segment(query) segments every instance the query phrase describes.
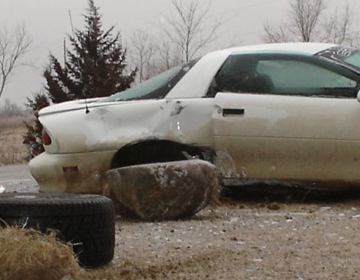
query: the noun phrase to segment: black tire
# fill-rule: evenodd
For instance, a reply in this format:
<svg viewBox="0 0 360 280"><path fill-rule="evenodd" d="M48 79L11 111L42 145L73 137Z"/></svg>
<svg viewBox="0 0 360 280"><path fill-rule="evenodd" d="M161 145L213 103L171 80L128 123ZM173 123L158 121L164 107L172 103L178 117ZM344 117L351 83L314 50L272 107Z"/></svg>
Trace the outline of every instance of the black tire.
<svg viewBox="0 0 360 280"><path fill-rule="evenodd" d="M73 248L79 259L80 265L87 267L95 267L106 264L112 260L114 255L115 239L115 216L114 207L112 201L104 196L82 194L84 195L63 193L59 194L55 193L9 193L0 195L0 218L6 223L0 222L1 226L12 225L16 225L26 228L30 228L45 232L51 229L58 231L61 240L75 244Z"/></svg>

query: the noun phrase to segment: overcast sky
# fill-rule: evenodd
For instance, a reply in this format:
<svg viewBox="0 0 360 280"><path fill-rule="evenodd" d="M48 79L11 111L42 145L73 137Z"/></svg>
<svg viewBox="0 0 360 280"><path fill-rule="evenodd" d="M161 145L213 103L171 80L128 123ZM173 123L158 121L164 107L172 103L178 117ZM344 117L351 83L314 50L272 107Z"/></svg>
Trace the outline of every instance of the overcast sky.
<svg viewBox="0 0 360 280"><path fill-rule="evenodd" d="M20 23L25 25L33 40L30 50L24 58L33 66L19 68L14 72L0 100L0 108L4 103L6 98L21 105L26 102L26 97L32 97L34 93L38 92L43 89L45 81L42 76L42 72L49 61L49 53L53 54L60 59L63 57L63 42L67 35L71 33L71 26L69 16L70 11L75 28L80 29L84 26L83 14L87 14L88 0L0 0L0 25L13 26ZM215 19L229 19L223 27L217 41L210 47L215 49L226 47L235 42L240 45L260 43L263 32L263 26L266 21L277 23L286 16L289 6L289 0L212 0L212 5L208 15ZM121 34L124 46L134 31L140 29L147 30L152 33L157 33L157 27L161 22L162 15L171 13L171 0L95 0L95 5L99 6L104 29L114 25ZM344 5L348 3L359 9L359 0L326 0L332 7ZM198 0L203 3L208 0ZM191 0L181 0L187 2Z"/></svg>

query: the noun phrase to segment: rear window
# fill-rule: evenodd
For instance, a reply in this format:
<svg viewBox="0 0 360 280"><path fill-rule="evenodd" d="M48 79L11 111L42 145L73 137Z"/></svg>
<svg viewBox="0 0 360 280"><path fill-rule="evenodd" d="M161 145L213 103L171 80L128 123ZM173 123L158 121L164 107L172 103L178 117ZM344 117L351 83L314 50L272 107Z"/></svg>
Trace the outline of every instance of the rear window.
<svg viewBox="0 0 360 280"><path fill-rule="evenodd" d="M344 63L360 72L360 51L359 49L349 48L340 46L336 46L331 48L330 48L319 53L317 55L336 61L337 61L344 64Z"/></svg>
<svg viewBox="0 0 360 280"><path fill-rule="evenodd" d="M143 82L133 87L121 92L115 94L107 98L100 100L100 102L122 101L129 100L159 99L164 98L169 92L182 78L196 63L199 59L199 58L186 63L175 67L162 73Z"/></svg>

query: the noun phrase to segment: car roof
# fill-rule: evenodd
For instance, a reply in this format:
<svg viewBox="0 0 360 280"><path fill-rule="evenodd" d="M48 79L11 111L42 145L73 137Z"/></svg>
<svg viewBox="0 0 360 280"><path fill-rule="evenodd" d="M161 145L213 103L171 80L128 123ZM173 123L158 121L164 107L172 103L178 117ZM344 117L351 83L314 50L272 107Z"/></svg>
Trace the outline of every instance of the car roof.
<svg viewBox="0 0 360 280"><path fill-rule="evenodd" d="M277 43L275 44L267 44L243 46L225 49L211 52L203 56L194 66L169 93L166 97L167 99L176 98L192 98L196 97L200 98L204 96L212 79L229 55L235 54L264 53L290 53L306 55L312 55L337 45L333 44L319 43Z"/></svg>
<svg viewBox="0 0 360 280"><path fill-rule="evenodd" d="M254 45L242 46L226 49L231 53L240 53L263 52L286 52L301 53L309 55L313 55L317 53L332 47L336 46L335 44L323 43L312 43L296 42L294 43L276 43L264 44Z"/></svg>

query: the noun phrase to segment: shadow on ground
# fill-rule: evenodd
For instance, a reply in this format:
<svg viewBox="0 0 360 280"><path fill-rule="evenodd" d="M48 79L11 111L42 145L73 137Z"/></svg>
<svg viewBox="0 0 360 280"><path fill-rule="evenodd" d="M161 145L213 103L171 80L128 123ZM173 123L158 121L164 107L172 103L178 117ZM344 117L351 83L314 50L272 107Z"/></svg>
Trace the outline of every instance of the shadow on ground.
<svg viewBox="0 0 360 280"><path fill-rule="evenodd" d="M355 200L360 200L360 189L356 190L339 190L317 189L309 189L302 187L271 186L261 184L255 184L255 185L243 187L225 187L222 191L222 197L244 202L271 202L294 203L328 203L345 202Z"/></svg>

